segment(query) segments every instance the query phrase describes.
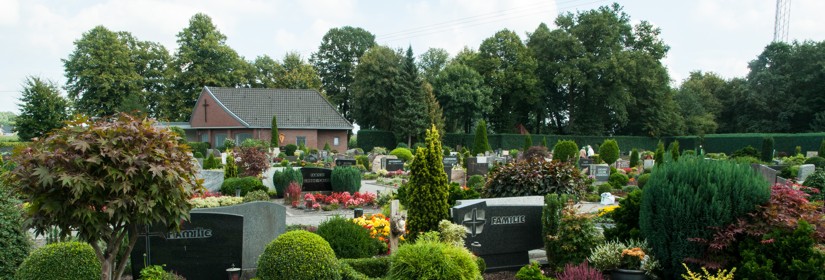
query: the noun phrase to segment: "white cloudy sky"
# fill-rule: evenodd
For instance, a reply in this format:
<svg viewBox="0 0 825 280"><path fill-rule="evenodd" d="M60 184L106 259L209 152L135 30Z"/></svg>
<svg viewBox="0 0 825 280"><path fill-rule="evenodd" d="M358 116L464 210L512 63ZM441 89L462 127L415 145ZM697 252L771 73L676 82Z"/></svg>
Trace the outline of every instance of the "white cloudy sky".
<svg viewBox="0 0 825 280"><path fill-rule="evenodd" d="M62 86L65 81L61 59L66 58L73 49L73 41L96 25L103 25L114 31L128 31L140 39L160 42L172 51L176 48L176 34L184 28L193 14L203 12L211 16L221 32L228 36L228 44L248 60L263 54L280 59L286 51L297 51L307 57L317 48L324 33L330 28L347 25L361 27L375 34L379 43L395 47L411 45L417 55L431 47L445 48L453 55L466 45L475 48L486 38L505 27L522 34L533 31L542 21L551 24L558 14L609 5L611 1L585 0L433 0L411 1L308 0L304 1L264 0L207 1L123 0L81 1L0 0L0 111L16 111L22 83L27 75L35 75L53 80ZM748 61L753 60L772 39L776 1L772 0L701 0L691 1L617 0L634 21L647 20L660 27L664 41L672 47L665 61L674 81L678 83L694 70L713 71L727 78L746 75ZM791 5L789 40L825 40L825 23L822 19L825 1L815 0L794 0Z"/></svg>

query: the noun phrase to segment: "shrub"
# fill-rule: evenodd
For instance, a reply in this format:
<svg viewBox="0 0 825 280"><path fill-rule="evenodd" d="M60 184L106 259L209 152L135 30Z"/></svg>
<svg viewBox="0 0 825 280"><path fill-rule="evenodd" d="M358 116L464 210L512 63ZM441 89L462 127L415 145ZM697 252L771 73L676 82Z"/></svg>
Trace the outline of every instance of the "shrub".
<svg viewBox="0 0 825 280"><path fill-rule="evenodd" d="M640 156L638 150L635 148L631 151L630 155L629 164L631 168L639 166L641 162L640 160Z"/></svg>
<svg viewBox="0 0 825 280"><path fill-rule="evenodd" d="M556 161L549 162L541 160L514 161L495 170L489 175L489 179L484 189L483 196L488 197L526 196L533 195L545 195L551 193L556 193L579 194L583 193L586 187L586 181L577 168L571 163Z"/></svg>
<svg viewBox="0 0 825 280"><path fill-rule="evenodd" d="M361 187L361 173L359 169L352 167L346 166L348 167L336 167L332 170L331 175L331 183L333 192L348 192L352 193L359 192Z"/></svg>
<svg viewBox="0 0 825 280"><path fill-rule="evenodd" d="M285 152L287 156L295 156L295 152L298 148L297 145L293 144L287 144L285 147Z"/></svg>
<svg viewBox="0 0 825 280"><path fill-rule="evenodd" d="M475 199L480 198L480 193L469 187L465 189L463 186L461 186L454 182L449 185L448 203L451 207L455 205L457 200Z"/></svg>
<svg viewBox="0 0 825 280"><path fill-rule="evenodd" d="M224 177L225 179L230 178L234 178L238 177L238 168L232 151L228 151L226 157L226 163L224 166L224 173L225 171Z"/></svg>
<svg viewBox="0 0 825 280"><path fill-rule="evenodd" d="M534 159L541 160L545 160L543 159L549 157L549 152L548 152L546 147L542 146L532 146L525 150L523 157L526 160Z"/></svg>
<svg viewBox="0 0 825 280"><path fill-rule="evenodd" d="M243 203L244 197L224 196L218 196L220 197L211 196L209 197L198 197L190 199L189 202L192 206L192 208L209 208L225 206L230 206L239 204Z"/></svg>
<svg viewBox="0 0 825 280"><path fill-rule="evenodd" d="M579 153L579 149L577 145L574 141L570 140L559 140L555 145L553 149L553 159L558 161L575 163L578 161Z"/></svg>
<svg viewBox="0 0 825 280"><path fill-rule="evenodd" d="M619 147L617 141L613 139L605 139L603 143L599 148L599 154L602 160L604 160L607 164L611 165L616 162L619 158Z"/></svg>
<svg viewBox="0 0 825 280"><path fill-rule="evenodd" d="M187 144L191 149L193 153L199 153L205 156L208 152L208 150L211 146L209 142L188 142Z"/></svg>
<svg viewBox="0 0 825 280"><path fill-rule="evenodd" d="M319 224L316 233L329 243L337 258L366 258L376 255L382 247L379 241L371 237L368 229L354 223L349 219L344 218L340 216L335 216Z"/></svg>
<svg viewBox="0 0 825 280"><path fill-rule="evenodd" d="M587 262L582 262L578 265L574 265L570 263L566 264L562 272L556 275L557 280L603 280L604 278L601 271L595 269L588 266Z"/></svg>
<svg viewBox="0 0 825 280"><path fill-rule="evenodd" d="M796 230L776 229L761 237L747 239L739 244L739 252L742 257L742 261L737 275L743 279L825 279L825 271L821 268L825 267L825 254L815 248L816 242L813 236L815 231L813 226L804 220L799 220Z"/></svg>
<svg viewBox="0 0 825 280"><path fill-rule="evenodd" d="M267 188L268 187L264 186L261 180L255 177L242 177L240 178L229 178L225 179L221 186L220 191L223 195L231 196L235 196L236 188L241 190L240 196L245 196L252 191L261 191L266 192Z"/></svg>
<svg viewBox="0 0 825 280"><path fill-rule="evenodd" d="M639 177L637 179L637 186L640 188L644 188L644 187L647 183L650 177L650 173L646 173L639 175Z"/></svg>
<svg viewBox="0 0 825 280"><path fill-rule="evenodd" d="M35 250L22 262L15 275L15 279L37 280L38 279L90 279L101 279L101 265L97 258L94 250L89 244L78 242L62 242L50 244Z"/></svg>
<svg viewBox="0 0 825 280"><path fill-rule="evenodd" d="M613 187L611 184L605 183L606 184L602 184L598 185L598 194L606 193L610 193L613 189Z"/></svg>
<svg viewBox="0 0 825 280"><path fill-rule="evenodd" d="M203 154L202 154L199 152L195 152L194 154L193 152L193 157L197 159L202 159L204 158Z"/></svg>
<svg viewBox="0 0 825 280"><path fill-rule="evenodd" d="M825 169L816 169L813 173L808 176L803 183L804 186L811 188L818 190L816 191L805 189L803 190L810 195L810 200L822 200L825 196Z"/></svg>
<svg viewBox="0 0 825 280"><path fill-rule="evenodd" d="M391 265L389 273L390 278L396 280L407 280L428 279L437 280L441 279L448 280L473 280L478 279L481 275L478 266L474 257L466 248L453 246L444 243L424 241L413 244L402 245L391 257Z"/></svg>
<svg viewBox="0 0 825 280"><path fill-rule="evenodd" d="M13 275L15 271L27 256L31 248L31 242L27 231L24 226L23 210L17 206L20 202L12 197L4 187L0 186L0 279L6 279L5 275Z"/></svg>
<svg viewBox="0 0 825 280"><path fill-rule="evenodd" d="M264 279L292 279L296 280L335 279L341 279L338 262L333 251L328 242L318 235L304 230L297 230L284 233L267 245L258 262L257 277Z"/></svg>
<svg viewBox="0 0 825 280"><path fill-rule="evenodd" d="M222 148L221 146L221 150L225 150L223 151L229 150L233 150L236 145L235 141L233 139L229 138L228 138L226 139L225 139Z"/></svg>
<svg viewBox="0 0 825 280"><path fill-rule="evenodd" d="M241 142L239 147L244 148L254 148L259 149L263 151L268 151L269 145L270 144L260 139L248 138Z"/></svg>
<svg viewBox="0 0 825 280"><path fill-rule="evenodd" d="M702 273L694 272L690 270L684 262L682 266L686 269L686 273L681 275L682 279L689 280L734 280L734 274L736 270L735 267L729 271L725 269L721 269L717 271L715 275L708 272L706 268L702 267L701 269Z"/></svg>
<svg viewBox="0 0 825 280"><path fill-rule="evenodd" d="M286 189L285 194L285 201L289 201L293 206L297 206L297 202L299 202L301 198L300 196L302 191L301 187L297 182L293 181L291 182L290 182Z"/></svg>
<svg viewBox="0 0 825 280"><path fill-rule="evenodd" d="M601 239L590 216L586 214L582 214L578 213L572 201L573 197L569 197L565 195L550 194L545 197L545 204L542 217L543 229L543 236L546 236L545 247L549 266L555 269L561 268L562 265L568 263L577 263L585 261L589 255L592 248L596 246Z"/></svg>
<svg viewBox="0 0 825 280"><path fill-rule="evenodd" d="M243 202L262 201L268 201L270 200L270 196L266 190L255 190L247 193L243 198Z"/></svg>
<svg viewBox="0 0 825 280"><path fill-rule="evenodd" d="M412 153L409 149L401 147L397 147L399 148L396 148L390 152L390 155L394 155L400 159L401 159L406 162L408 162L413 159L413 157Z"/></svg>
<svg viewBox="0 0 825 280"><path fill-rule="evenodd" d="M614 228L605 228L604 233L605 240L613 240L626 241L632 239L640 239L639 216L643 192L640 190L636 190L627 194L627 197L619 202L619 207L610 213L608 216L614 220Z"/></svg>
<svg viewBox="0 0 825 280"><path fill-rule="evenodd" d="M462 225L455 224L448 220L442 220L439 224L438 228L440 236L440 241L443 243L458 247L464 247L465 243L466 233L467 235L466 228Z"/></svg>
<svg viewBox="0 0 825 280"><path fill-rule="evenodd" d="M270 139L270 147L275 148L279 147L279 132L277 122L277 116L273 114L271 122Z"/></svg>
<svg viewBox="0 0 825 280"><path fill-rule="evenodd" d="M301 186L303 183L303 178L300 170L292 168L291 166L287 166L282 170L277 170L272 174L273 185L275 189L279 196L283 196L287 187L292 182L296 182L299 186L299 191Z"/></svg>
<svg viewBox="0 0 825 280"><path fill-rule="evenodd" d="M438 224L441 220L449 218L449 209L448 198L449 194L447 177L443 167L440 138L437 130L433 124L431 129L427 130L426 137L427 148L418 148L416 152L416 158L410 166L410 174L409 187L406 191L408 212L407 228L414 238L418 233L437 229Z"/></svg>
<svg viewBox="0 0 825 280"><path fill-rule="evenodd" d="M804 162L804 164L814 164L818 169L821 168L825 168L825 158L824 158L820 156L814 156L816 157L807 158Z"/></svg>
<svg viewBox="0 0 825 280"><path fill-rule="evenodd" d="M371 151L372 154L379 155L385 155L387 154L387 150L385 147L377 146L375 147L373 147L373 149Z"/></svg>
<svg viewBox="0 0 825 280"><path fill-rule="evenodd" d="M474 156L478 154L482 154L488 151L492 150L489 144L488 140L486 124L485 120L480 120L477 125L475 131L475 136L472 149L472 155Z"/></svg>
<svg viewBox="0 0 825 280"><path fill-rule="evenodd" d="M215 169L219 168L220 163L219 162L214 156L211 152L204 161L203 168L204 170Z"/></svg>
<svg viewBox="0 0 825 280"><path fill-rule="evenodd" d="M143 268L140 272L140 279L147 280L186 280L183 277L170 272L164 270L165 265L154 265L148 266Z"/></svg>
<svg viewBox="0 0 825 280"><path fill-rule="evenodd" d="M617 172L612 174L611 174L608 179L608 183L615 188L621 188L627 185L629 181L629 179L627 175Z"/></svg>
<svg viewBox="0 0 825 280"><path fill-rule="evenodd" d="M678 140L675 140L669 144L669 148L671 159L674 161L678 161L680 154L679 150L680 152L679 144Z"/></svg>
<svg viewBox="0 0 825 280"><path fill-rule="evenodd" d="M341 259L340 262L344 265L350 267L355 271L362 274L367 277L377 278L381 278L385 277L389 272L391 264L389 257L373 257L371 258L347 259Z"/></svg>
<svg viewBox="0 0 825 280"><path fill-rule="evenodd" d="M531 261L531 263L520 268L514 277L519 280L544 280L548 278L544 276L539 263L535 261Z"/></svg>
<svg viewBox="0 0 825 280"><path fill-rule="evenodd" d="M767 202L770 196L769 185L748 166L740 165L727 161L709 161L692 157L685 157L681 160L659 167L654 170L643 192L639 222L642 236L645 236L653 249L653 254L659 258L665 271L673 272L675 277L681 274L681 262L687 257L700 258L705 250L698 244L688 241L685 237L709 239L712 233L708 228L724 226L756 209L756 206ZM691 221L689 222L673 222L671 221Z"/></svg>
<svg viewBox="0 0 825 280"><path fill-rule="evenodd" d="M356 157L355 155L356 164L359 164L364 166L367 170L371 170L369 159L370 158L366 155L357 155Z"/></svg>
<svg viewBox="0 0 825 280"><path fill-rule="evenodd" d="M484 177L481 175L473 175L468 178L467 185L470 188L480 193L484 187L485 181Z"/></svg>
<svg viewBox="0 0 825 280"><path fill-rule="evenodd" d="M739 157L748 157L759 158L759 151L753 147L749 145L745 147L735 151L730 156L734 158Z"/></svg>
<svg viewBox="0 0 825 280"><path fill-rule="evenodd" d="M825 139L823 139L820 144L820 146L818 150L818 156L823 157L825 157Z"/></svg>
<svg viewBox="0 0 825 280"><path fill-rule="evenodd" d="M259 176L270 167L269 158L263 150L253 147L242 147L239 154L240 158L239 166L243 173L244 176Z"/></svg>
<svg viewBox="0 0 825 280"><path fill-rule="evenodd" d="M774 143L774 139L771 137L765 137L767 138L763 138L762 146L761 157L760 159L764 162L771 162L773 159Z"/></svg>
<svg viewBox="0 0 825 280"><path fill-rule="evenodd" d="M664 163L664 154L665 150L664 143L660 141L657 145L657 148L654 155L654 160L656 165L660 165Z"/></svg>
<svg viewBox="0 0 825 280"><path fill-rule="evenodd" d="M533 145L532 138L532 136L528 134L529 135L525 135L525 142L522 150L525 151L529 150Z"/></svg>

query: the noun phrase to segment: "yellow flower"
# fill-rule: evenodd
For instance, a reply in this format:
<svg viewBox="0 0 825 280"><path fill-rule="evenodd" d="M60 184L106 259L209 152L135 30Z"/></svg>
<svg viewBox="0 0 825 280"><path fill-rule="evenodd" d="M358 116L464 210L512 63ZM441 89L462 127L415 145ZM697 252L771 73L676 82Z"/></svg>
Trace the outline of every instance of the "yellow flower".
<svg viewBox="0 0 825 280"><path fill-rule="evenodd" d="M598 214L599 217L612 213L615 210L621 206L618 205L613 205L609 206L599 209L597 214Z"/></svg>

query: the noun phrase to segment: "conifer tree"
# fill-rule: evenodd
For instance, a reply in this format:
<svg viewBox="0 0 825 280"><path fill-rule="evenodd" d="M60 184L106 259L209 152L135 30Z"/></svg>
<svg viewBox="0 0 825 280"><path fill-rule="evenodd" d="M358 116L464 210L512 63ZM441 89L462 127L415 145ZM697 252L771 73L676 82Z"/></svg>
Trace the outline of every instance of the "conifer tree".
<svg viewBox="0 0 825 280"><path fill-rule="evenodd" d="M761 160L764 162L770 162L773 160L774 140L772 137L767 137L763 139L762 147Z"/></svg>
<svg viewBox="0 0 825 280"><path fill-rule="evenodd" d="M441 220L449 218L448 187L447 175L444 171L442 160L442 150L440 138L436 127L432 124L432 128L426 131L426 147L418 147L415 158L410 168L411 177L408 185L407 194L409 205L407 205L409 217L407 223L407 228L414 237L419 233L438 229L438 224Z"/></svg>
<svg viewBox="0 0 825 280"><path fill-rule="evenodd" d="M654 156L655 164L658 165L663 164L664 162L664 154L665 150L663 142L659 141Z"/></svg>
<svg viewBox="0 0 825 280"><path fill-rule="evenodd" d="M526 152L529 148L533 146L532 140L532 136L528 134L527 136L526 134L523 150L524 151Z"/></svg>
<svg viewBox="0 0 825 280"><path fill-rule="evenodd" d="M226 163L224 166L225 176L224 174L224 179L238 177L238 169L234 158L233 153L231 150L227 150Z"/></svg>
<svg viewBox="0 0 825 280"><path fill-rule="evenodd" d="M640 158L638 150L635 148L633 149L632 150L630 156L630 163L629 163L631 167L635 167L639 166L640 160Z"/></svg>
<svg viewBox="0 0 825 280"><path fill-rule="evenodd" d="M476 128L474 144L472 148L472 155L474 156L481 153L482 154L486 152L491 150L491 146L490 148L487 135L486 123L484 120L480 120Z"/></svg>
<svg viewBox="0 0 825 280"><path fill-rule="evenodd" d="M277 125L277 116L273 114L271 124L271 134L270 147L275 148L279 147L279 133Z"/></svg>
<svg viewBox="0 0 825 280"><path fill-rule="evenodd" d="M679 144L678 140L674 140L674 141L670 143L670 147L669 148L671 155L671 159L674 161L678 161L680 154L679 149Z"/></svg>
<svg viewBox="0 0 825 280"><path fill-rule="evenodd" d="M547 146L548 148L547 144L547 140L546 137L543 137L541 145L546 148Z"/></svg>

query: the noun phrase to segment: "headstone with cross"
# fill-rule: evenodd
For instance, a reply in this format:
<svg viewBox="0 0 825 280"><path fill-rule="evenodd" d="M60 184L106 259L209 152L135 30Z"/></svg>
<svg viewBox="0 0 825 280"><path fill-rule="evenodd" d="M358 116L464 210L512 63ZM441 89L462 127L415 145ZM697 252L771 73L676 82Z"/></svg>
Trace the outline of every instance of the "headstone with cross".
<svg viewBox="0 0 825 280"><path fill-rule="evenodd" d="M529 250L543 248L541 217L544 203L541 196L464 200L460 200L457 205L451 209L453 223L463 225L467 234L465 245L470 251L484 259L489 271L517 268L529 264Z"/></svg>

